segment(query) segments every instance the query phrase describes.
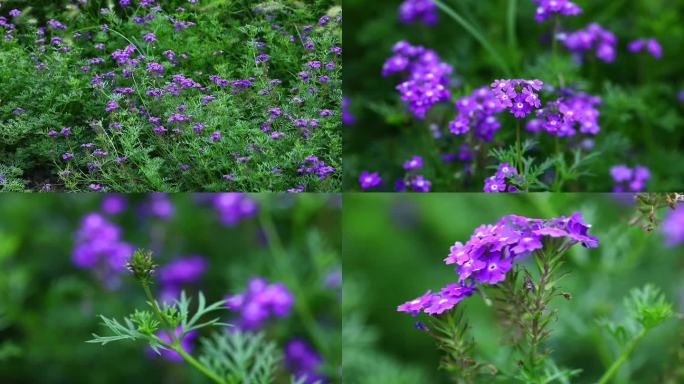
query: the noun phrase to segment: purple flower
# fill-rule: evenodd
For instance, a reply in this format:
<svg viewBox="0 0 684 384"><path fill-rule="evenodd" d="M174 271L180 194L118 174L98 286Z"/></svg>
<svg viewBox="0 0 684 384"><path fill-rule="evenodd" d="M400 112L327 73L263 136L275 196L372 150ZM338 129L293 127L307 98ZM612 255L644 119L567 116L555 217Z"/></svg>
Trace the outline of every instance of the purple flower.
<svg viewBox="0 0 684 384"><path fill-rule="evenodd" d="M491 176L486 179L485 180L484 192L493 193L501 192L505 192L506 188L505 179L500 177L495 176Z"/></svg>
<svg viewBox="0 0 684 384"><path fill-rule="evenodd" d="M113 110L118 109L119 107L118 103L114 100L109 100L106 105L105 112L109 112Z"/></svg>
<svg viewBox="0 0 684 384"><path fill-rule="evenodd" d="M18 17L22 14L21 13L18 9L13 9L9 11L9 15L13 17Z"/></svg>
<svg viewBox="0 0 684 384"><path fill-rule="evenodd" d="M658 41L654 38L650 38L646 39L641 38L632 41L628 43L628 50L633 53L639 52L645 48L647 52L653 56L654 58L659 59L662 57L662 47Z"/></svg>
<svg viewBox="0 0 684 384"><path fill-rule="evenodd" d="M432 0L406 0L399 6L399 20L404 23L410 23L418 20L427 25L433 25L437 23L438 17L436 6Z"/></svg>
<svg viewBox="0 0 684 384"><path fill-rule="evenodd" d="M438 315L453 308L464 298L471 295L477 284L495 284L505 279L505 275L512 267L513 263L534 251L543 248L546 242L552 241L556 251L560 252L577 243L581 243L584 247L593 248L598 246L598 239L588 234L590 226L583 222L580 213L576 212L569 217L564 216L548 219L539 219L507 214L494 225L481 225L474 230L469 240L464 244L460 242L455 242L444 262L448 265L455 265L455 271L458 275L458 282L448 284L437 293L427 292L422 296L398 306L397 311L409 313L414 316L421 312L431 315Z"/></svg>
<svg viewBox="0 0 684 384"><path fill-rule="evenodd" d="M299 380L305 376L304 384L308 384L321 383L325 382L325 378L319 373L322 364L322 360L320 356L307 342L302 339L291 339L286 344L284 348L284 362L289 372L293 374L296 380Z"/></svg>
<svg viewBox="0 0 684 384"><path fill-rule="evenodd" d="M517 189L514 184L516 183L518 176L517 170L508 163L500 163L494 176L488 177L485 181L484 192L492 193L505 192L515 192Z"/></svg>
<svg viewBox="0 0 684 384"><path fill-rule="evenodd" d="M378 185L383 181L377 172L369 172L364 170L360 173L359 178L359 182L362 189L368 189L374 187Z"/></svg>
<svg viewBox="0 0 684 384"><path fill-rule="evenodd" d="M533 132L543 129L550 135L554 135L560 137L566 137L575 136L578 132L584 134L590 134L595 135L599 133L600 129L598 122L600 114L596 107L602 103L601 98L583 93L577 93L569 89L561 90L562 96L554 101L547 102L544 108L539 109L536 113L536 118L529 121L525 128Z"/></svg>
<svg viewBox="0 0 684 384"><path fill-rule="evenodd" d="M591 23L584 28L570 33L560 33L555 37L561 42L580 59L583 52L594 49L596 57L601 60L608 63L614 61L616 53L615 47L617 43L617 39L613 33L605 29L596 23Z"/></svg>
<svg viewBox="0 0 684 384"><path fill-rule="evenodd" d="M406 102L408 108L416 118L423 119L427 111L436 103L449 100L451 95L446 86L450 83L449 76L453 70L452 66L441 61L438 55L432 50L419 46L413 46L405 41L400 41L393 46L394 55L386 60L382 70L382 75L386 76L394 73L407 72L407 76L396 88L400 93L402 100Z"/></svg>
<svg viewBox="0 0 684 384"><path fill-rule="evenodd" d="M160 75L163 73L164 67L163 65L155 62L151 62L147 64L147 71L150 72L154 72L159 74Z"/></svg>
<svg viewBox="0 0 684 384"><path fill-rule="evenodd" d="M540 80L532 80L514 79L512 80L496 80L491 84L491 88L494 95L499 104L510 111L516 118L523 118L534 109L541 105L539 99L537 92L540 91L543 84Z"/></svg>
<svg viewBox="0 0 684 384"><path fill-rule="evenodd" d="M283 283L279 283L269 284L263 277L254 277L249 280L246 291L236 294L226 296L226 307L232 311L239 312L240 316L237 325L240 329L247 330L259 329L268 318L273 317L284 317L288 315L292 306L294 301L294 297Z"/></svg>
<svg viewBox="0 0 684 384"><path fill-rule="evenodd" d="M531 0L538 5L535 15L535 20L538 22L542 22L556 14L564 16L569 16L576 15L582 12L582 9L574 3L568 0Z"/></svg>
<svg viewBox="0 0 684 384"><path fill-rule="evenodd" d="M147 347L147 355L153 357L160 356L168 361L177 362L182 362L185 360L181 355L174 351L166 349L159 349L160 354L158 354L149 347ZM186 352L191 353L193 349L193 342L197 335L197 331L193 330L183 335L183 337L180 341L180 345ZM158 331L156 336L165 341L170 342L168 335L163 331ZM178 326L175 332L175 337L180 337L182 328Z"/></svg>
<svg viewBox="0 0 684 384"><path fill-rule="evenodd" d="M121 194L115 193L109 193L104 196L101 202L101 210L106 214L110 215L114 215L119 214L126 210L127 204L127 200L125 196Z"/></svg>
<svg viewBox="0 0 684 384"><path fill-rule="evenodd" d="M423 160L422 157L418 156L412 156L412 158L404 162L403 167L406 170L413 170L417 169L422 168L423 164Z"/></svg>
<svg viewBox="0 0 684 384"><path fill-rule="evenodd" d="M146 33L143 37L143 40L149 42L153 42L157 41L156 36L153 32L148 32L150 33Z"/></svg>
<svg viewBox="0 0 684 384"><path fill-rule="evenodd" d="M220 193L212 194L212 204L219 213L221 224L230 226L234 225L242 219L254 216L257 212L259 207L257 202L244 193L229 193Z"/></svg>
<svg viewBox="0 0 684 384"><path fill-rule="evenodd" d="M410 186L414 192L429 192L432 183L423 176L421 175L415 175L414 177L410 178L409 183Z"/></svg>
<svg viewBox="0 0 684 384"><path fill-rule="evenodd" d="M344 96L342 99L342 120L343 124L348 125L352 125L355 121L355 119L353 115L348 111L349 99L348 97Z"/></svg>
<svg viewBox="0 0 684 384"><path fill-rule="evenodd" d="M684 242L684 204L679 203L674 210L669 210L662 222L660 229L665 238L665 245L670 246L674 246Z"/></svg>
<svg viewBox="0 0 684 384"><path fill-rule="evenodd" d="M118 226L108 221L105 217L98 213L89 213L82 217L80 226L75 235L75 244L72 254L72 261L79 268L93 269L96 273L108 286L112 287L116 285L118 281L115 275L125 270L125 263L134 250L133 246L121 240L121 231Z"/></svg>
<svg viewBox="0 0 684 384"><path fill-rule="evenodd" d="M634 168L630 168L621 164L611 167L610 172L612 178L616 183L613 188L613 192L617 193L626 191L639 192L645 188L645 182L651 178L650 171L645 167L638 165Z"/></svg>
<svg viewBox="0 0 684 384"><path fill-rule="evenodd" d="M178 258L159 268L159 278L161 285L161 301L172 302L179 296L181 290L181 285L194 282L200 278L205 272L207 265L206 260L201 256L196 255L183 258Z"/></svg>

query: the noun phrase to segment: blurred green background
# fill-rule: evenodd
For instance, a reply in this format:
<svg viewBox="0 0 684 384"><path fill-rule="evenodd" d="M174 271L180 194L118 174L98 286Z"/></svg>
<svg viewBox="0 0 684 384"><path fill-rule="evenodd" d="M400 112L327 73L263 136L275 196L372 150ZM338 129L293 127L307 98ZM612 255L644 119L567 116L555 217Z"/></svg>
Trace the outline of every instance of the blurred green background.
<svg viewBox="0 0 684 384"><path fill-rule="evenodd" d="M612 183L608 171L612 165L624 163L630 166L641 164L651 169L654 178L647 184L648 191L670 191L684 188L684 158L684 103L677 101L677 91L684 89L684 72L681 65L684 43L684 0L573 0L584 10L580 15L561 18L563 28L574 31L596 21L618 37L617 58L611 65L591 58L581 66L574 64L568 51L560 45L558 49L560 59L552 60L549 39L553 21L535 23L534 16L536 5L530 0L517 0L517 50L509 47L507 32L507 8L510 0L442 0L482 32L513 70L512 78L537 78L555 85L559 68L568 84L576 84L585 92L602 97L604 102L599 108L601 132L596 136L594 149L603 155L588 168L593 174L567 186L568 191L611 192ZM452 94L454 99L505 76L482 46L456 22L440 10L438 24L430 27L419 23L401 24L396 16L401 0L344 0L345 25L354 27L344 29L344 94L350 98L350 110L357 122L345 128L344 190L359 190L358 177L362 170L379 171L384 180L382 190L393 190L395 180L403 176L402 163L413 155L421 155L427 161L420 173L433 181L433 191L482 191L484 176L493 173L487 170L471 179L463 179L463 163L459 161L448 163L441 161L440 153L457 151L463 140L447 132L448 140L434 141L426 122L417 122L403 107L395 88L399 81L399 74L382 78L380 70L394 43L402 39L434 49L443 61L453 65L455 81L460 84ZM663 59L656 60L644 53L632 54L626 50L627 42L640 37L656 37L663 46ZM511 144L514 140L514 118L501 113L502 128L494 136L498 144ZM445 130L447 121L454 117L453 105L442 103L431 112L432 120ZM542 134L540 144L546 154L552 153L553 139ZM539 163L545 158L535 153ZM534 137L529 132L523 137Z"/></svg>
<svg viewBox="0 0 684 384"><path fill-rule="evenodd" d="M147 356L143 343L119 342L105 346L85 343L93 333L106 334L96 315L120 318L144 306L144 294L138 284L124 275L119 289L109 290L88 270L78 269L71 261L74 234L84 213L99 210L103 194L3 194L0 198L0 383L11 383L203 383L206 379L189 366ZM168 220L143 215L139 206L149 201L148 195L127 195L128 209L122 214L109 217L111 221L121 226L123 239L135 246L154 250L157 263L163 265L175 257L197 254L206 257L208 268L198 283L183 286L193 297L200 288L211 302L221 300L226 295L243 291L250 276L263 276L271 282L288 280L287 271L279 267L265 242L258 217L245 218L233 226L221 225L217 211L206 200L210 194L177 194L168 196L175 210ZM303 289L303 296L295 296L295 300L306 300L313 313L326 346L322 352L326 373L335 381L341 360L339 333L339 290L324 281L330 273L340 273L340 243L341 197L335 194L259 194L249 196L260 204L260 211L272 217L280 235L290 265ZM295 310L288 317L268 322L267 337L277 342L279 349L291 337L311 338ZM277 382L289 382L289 376L283 369ZM226 310L221 316L229 322L233 315Z"/></svg>
<svg viewBox="0 0 684 384"><path fill-rule="evenodd" d="M581 211L586 222L593 225L590 232L600 238L599 248L589 250L577 245L572 248L563 269L571 273L560 282L561 289L572 294L573 300L556 299L552 305L559 310L558 321L551 326L552 333L549 342L555 361L563 368L581 369L582 373L572 383L594 383L615 358L611 338L601 331L596 322L603 318L618 320L624 315L623 300L630 290L651 283L660 288L680 314L684 309L684 246L666 248L659 230L647 233L640 226L628 224L635 212L632 195L586 194L526 194L522 195L450 194L408 195L347 193L344 200L343 231L344 293L343 300L343 348L345 380L354 383L448 383L446 374L437 370L439 354L431 337L412 327L417 318L395 311L398 305L419 296L429 289L436 290L458 278L454 271L442 261L455 241L465 242L477 226L495 222L505 214L517 214L532 217L555 217ZM684 323L673 318L657 328L639 345L615 383L660 383L672 375L684 355ZM516 368L510 348L499 342L507 332L496 324L493 312L478 295L463 300L476 344L476 355L509 373ZM681 376L668 383L683 382ZM657 216L665 214L665 208Z"/></svg>

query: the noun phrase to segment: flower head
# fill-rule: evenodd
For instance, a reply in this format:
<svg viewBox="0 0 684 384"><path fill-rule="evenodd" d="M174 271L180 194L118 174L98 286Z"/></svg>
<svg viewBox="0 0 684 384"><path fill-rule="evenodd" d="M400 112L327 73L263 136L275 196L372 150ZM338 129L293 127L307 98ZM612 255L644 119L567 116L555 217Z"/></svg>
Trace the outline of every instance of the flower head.
<svg viewBox="0 0 684 384"><path fill-rule="evenodd" d="M569 16L577 15L582 12L582 9L574 3L568 0L531 0L539 5L538 6L535 13L535 20L540 23L554 15Z"/></svg>
<svg viewBox="0 0 684 384"><path fill-rule="evenodd" d="M263 277L254 277L249 280L246 290L240 293L226 296L226 305L229 310L241 313L238 325L241 329L251 330L260 328L264 322L270 317L283 317L288 315L294 301L294 297L284 284L280 283L269 284Z"/></svg>
<svg viewBox="0 0 684 384"><path fill-rule="evenodd" d="M399 7L399 20L404 23L409 23L418 20L427 25L433 25L437 23L438 17L436 6L432 0L405 0Z"/></svg>
<svg viewBox="0 0 684 384"><path fill-rule="evenodd" d="M359 182L362 189L368 189L376 186L380 184L382 180L378 173L374 172L362 171L359 176Z"/></svg>
<svg viewBox="0 0 684 384"><path fill-rule="evenodd" d="M491 88L494 95L500 106L506 108L517 118L523 118L528 114L541 105L539 98L538 93L543 85L542 81L538 80L532 80L514 79L512 80L496 80L491 84Z"/></svg>

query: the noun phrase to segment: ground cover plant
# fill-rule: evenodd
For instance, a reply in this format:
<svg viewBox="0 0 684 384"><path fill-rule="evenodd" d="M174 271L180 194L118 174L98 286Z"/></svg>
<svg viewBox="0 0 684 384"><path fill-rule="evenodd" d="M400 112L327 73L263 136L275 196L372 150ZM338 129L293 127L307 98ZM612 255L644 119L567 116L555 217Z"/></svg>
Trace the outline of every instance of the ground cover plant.
<svg viewBox="0 0 684 384"><path fill-rule="evenodd" d="M0 239L0 264L4 273L0 276L0 381L15 383L78 383L140 381L155 383L339 383L341 358L340 333L341 263L339 257L340 195L245 195L237 193L212 194L142 195L92 194L73 196L10 194L0 201Z"/></svg>
<svg viewBox="0 0 684 384"><path fill-rule="evenodd" d="M683 239L682 210L684 199L680 194L552 194L512 195L433 194L427 196L375 194L354 194L345 200L347 212L343 219L343 255L345 262L343 317L343 367L346 378L359 383L655 383L677 383L683 380L682 363L684 334L682 262ZM452 220L456 211L460 220Z"/></svg>
<svg viewBox="0 0 684 384"><path fill-rule="evenodd" d="M3 191L42 190L141 192L153 191L340 191L341 135L341 5L339 0L293 1L202 0L28 1L0 0L0 184Z"/></svg>
<svg viewBox="0 0 684 384"><path fill-rule="evenodd" d="M660 1L506 0L485 2L444 0L351 1L345 4L348 22L357 26L347 37L343 114L345 128L344 183L345 189L375 191L474 191L497 192L536 191L670 191L682 188L684 135L684 79L679 62L684 44L684 30L680 23L684 8L683 1Z"/></svg>

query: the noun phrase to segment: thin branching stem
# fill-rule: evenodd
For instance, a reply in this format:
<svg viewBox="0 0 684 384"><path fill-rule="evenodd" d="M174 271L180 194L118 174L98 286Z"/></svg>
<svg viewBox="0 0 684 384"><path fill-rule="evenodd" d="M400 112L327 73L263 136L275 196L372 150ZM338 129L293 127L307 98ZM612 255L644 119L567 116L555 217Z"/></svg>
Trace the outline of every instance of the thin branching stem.
<svg viewBox="0 0 684 384"><path fill-rule="evenodd" d="M168 337L172 344L176 339L175 334L175 330L172 330L166 319L161 312L161 311L156 300L152 294L148 284L142 283L143 288L146 295L152 307L154 312Z"/></svg>
<svg viewBox="0 0 684 384"><path fill-rule="evenodd" d="M646 334L648 329L642 328L635 338L629 341L628 345L626 347L619 356L602 376L596 384L604 384L608 383L611 379L617 372L631 354L637 345Z"/></svg>

